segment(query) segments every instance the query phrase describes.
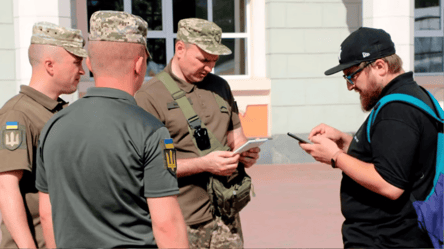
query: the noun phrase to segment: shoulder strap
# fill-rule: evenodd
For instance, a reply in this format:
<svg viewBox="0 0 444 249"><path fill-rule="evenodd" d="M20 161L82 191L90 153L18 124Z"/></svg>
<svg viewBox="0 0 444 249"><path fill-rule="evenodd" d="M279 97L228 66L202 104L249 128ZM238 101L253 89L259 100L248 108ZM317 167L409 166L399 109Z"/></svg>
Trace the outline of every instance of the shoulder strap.
<svg viewBox="0 0 444 249"><path fill-rule="evenodd" d="M440 106L437 100L427 91L437 111L437 114L429 106L419 99L415 97L409 95L403 94L391 94L386 96L379 100L375 107L370 114L367 125L367 139L370 144L371 142L370 135L370 131L373 124L375 120L377 115L383 106L388 103L396 101L399 102L403 102L411 105L421 110L439 122L444 124L443 118L444 116L444 112Z"/></svg>
<svg viewBox="0 0 444 249"><path fill-rule="evenodd" d="M382 107L388 103L396 101L406 103L411 105L421 110L431 117L444 125L444 112L438 102L431 93L424 89L423 90L427 92L435 107L436 112L421 100L415 97L409 95L403 94L391 94L384 97L376 104L369 117L367 127L367 139L369 143L371 142L370 135L371 126L372 126L376 118L376 116ZM437 148L436 163L436 168L435 175L433 183L433 187L426 199L427 201L434 192L435 187L441 174L444 174L444 153L441 152L444 151L444 133L439 131L438 136ZM410 199L414 203L415 199L411 193Z"/></svg>
<svg viewBox="0 0 444 249"><path fill-rule="evenodd" d="M205 155L213 151L220 150L229 150L229 146L223 146L217 139L211 131L207 129L208 134L210 141L211 146L208 150L201 151L196 144L196 140L193 135L195 130L199 128L206 128L205 124L201 121L200 117L196 114L188 99L186 97L186 93L178 87L176 83L167 72L163 71L156 75L156 76L165 86L170 93L173 98L178 104L186 119L189 126L188 128L194 144L198 150L201 156ZM215 101L218 101L217 96ZM213 95L218 96L217 93Z"/></svg>
<svg viewBox="0 0 444 249"><path fill-rule="evenodd" d="M217 103L221 112L228 112L228 108L225 100L219 95L214 92L213 91L213 96L214 96Z"/></svg>

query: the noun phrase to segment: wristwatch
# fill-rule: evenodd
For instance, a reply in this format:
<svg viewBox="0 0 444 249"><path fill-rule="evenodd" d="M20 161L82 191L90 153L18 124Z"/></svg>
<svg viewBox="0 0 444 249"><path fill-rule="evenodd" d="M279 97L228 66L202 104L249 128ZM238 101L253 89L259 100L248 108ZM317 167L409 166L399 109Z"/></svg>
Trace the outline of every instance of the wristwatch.
<svg viewBox="0 0 444 249"><path fill-rule="evenodd" d="M331 164L332 168L337 168L336 164L337 158L339 155L339 154L344 153L342 150L337 151L332 157L331 160Z"/></svg>

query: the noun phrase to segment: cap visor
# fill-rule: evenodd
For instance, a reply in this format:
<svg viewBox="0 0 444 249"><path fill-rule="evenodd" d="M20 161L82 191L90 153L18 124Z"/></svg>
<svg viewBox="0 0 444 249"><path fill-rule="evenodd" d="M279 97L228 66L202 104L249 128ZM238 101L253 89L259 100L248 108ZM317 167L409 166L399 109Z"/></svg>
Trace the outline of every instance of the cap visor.
<svg viewBox="0 0 444 249"><path fill-rule="evenodd" d="M324 72L326 73L323 74L327 75L331 75L348 68L353 66L356 65L357 65L361 62L359 61L355 61L353 62L346 63L344 64L340 64Z"/></svg>
<svg viewBox="0 0 444 249"><path fill-rule="evenodd" d="M229 48L222 44L218 44L217 46L204 46L196 44L194 45L196 45L204 51L210 54L215 55L228 55L232 53L232 52Z"/></svg>
<svg viewBox="0 0 444 249"><path fill-rule="evenodd" d="M81 48L67 47L63 47L64 49L70 53L80 57L82 57L86 58L88 55L87 51L85 49Z"/></svg>

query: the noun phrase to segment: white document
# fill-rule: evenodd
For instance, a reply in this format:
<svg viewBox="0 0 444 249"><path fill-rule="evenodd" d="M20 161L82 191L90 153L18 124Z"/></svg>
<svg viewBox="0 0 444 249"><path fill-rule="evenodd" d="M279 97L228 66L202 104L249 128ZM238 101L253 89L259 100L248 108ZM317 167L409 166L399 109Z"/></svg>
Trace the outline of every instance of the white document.
<svg viewBox="0 0 444 249"><path fill-rule="evenodd" d="M258 147L270 139L266 138L262 138L260 139L249 140L240 147L233 152L237 153L241 153L247 151L252 148Z"/></svg>

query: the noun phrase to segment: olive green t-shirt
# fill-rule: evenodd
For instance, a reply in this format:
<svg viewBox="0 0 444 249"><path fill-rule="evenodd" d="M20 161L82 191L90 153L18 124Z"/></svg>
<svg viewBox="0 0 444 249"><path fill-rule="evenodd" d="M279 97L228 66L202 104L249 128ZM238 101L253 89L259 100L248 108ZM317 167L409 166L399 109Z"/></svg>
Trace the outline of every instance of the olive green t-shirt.
<svg viewBox="0 0 444 249"><path fill-rule="evenodd" d="M194 110L207 127L223 145L227 145L227 132L241 127L237 107L230 88L227 82L220 77L210 73L201 82L193 84L188 83L180 79L173 74L171 70L171 61L165 69L177 84L179 88L185 91L187 97L190 101ZM138 105L159 119L168 129L176 147L178 159L194 158L199 157L199 152L192 140L192 135L189 133L187 121L183 113L162 82L154 76L149 82L145 83L135 95L136 100ZM201 223L212 219L212 214L210 210L210 200L206 188L209 177L209 173L206 172L185 177L178 178L180 190L180 194L178 199L187 225L192 225ZM214 94L221 96L227 103L228 110L221 111L220 107L215 98Z"/></svg>
<svg viewBox="0 0 444 249"><path fill-rule="evenodd" d="M31 232L38 247L44 247L45 243L43 237L38 208L38 194L35 185L35 162L36 150L41 130L47 121L59 110L68 104L61 99L54 100L42 93L28 86L21 86L21 90L19 94L10 99L0 110L0 172L5 172L17 170L23 170L24 174L19 184L25 205L29 225ZM18 248L10 234L3 221L1 227L2 235L1 248ZM3 218L6 214L2 214Z"/></svg>
<svg viewBox="0 0 444 249"><path fill-rule="evenodd" d="M56 244L63 248L78 248L151 247L156 246L152 230L152 221L146 198L156 198L180 194L175 173L170 166L175 166L174 147L168 131L161 122L138 106L133 96L117 89L94 87L88 89L86 95L51 118L43 129L41 134L37 157L36 186L38 190L49 194L52 206L52 213Z"/></svg>

